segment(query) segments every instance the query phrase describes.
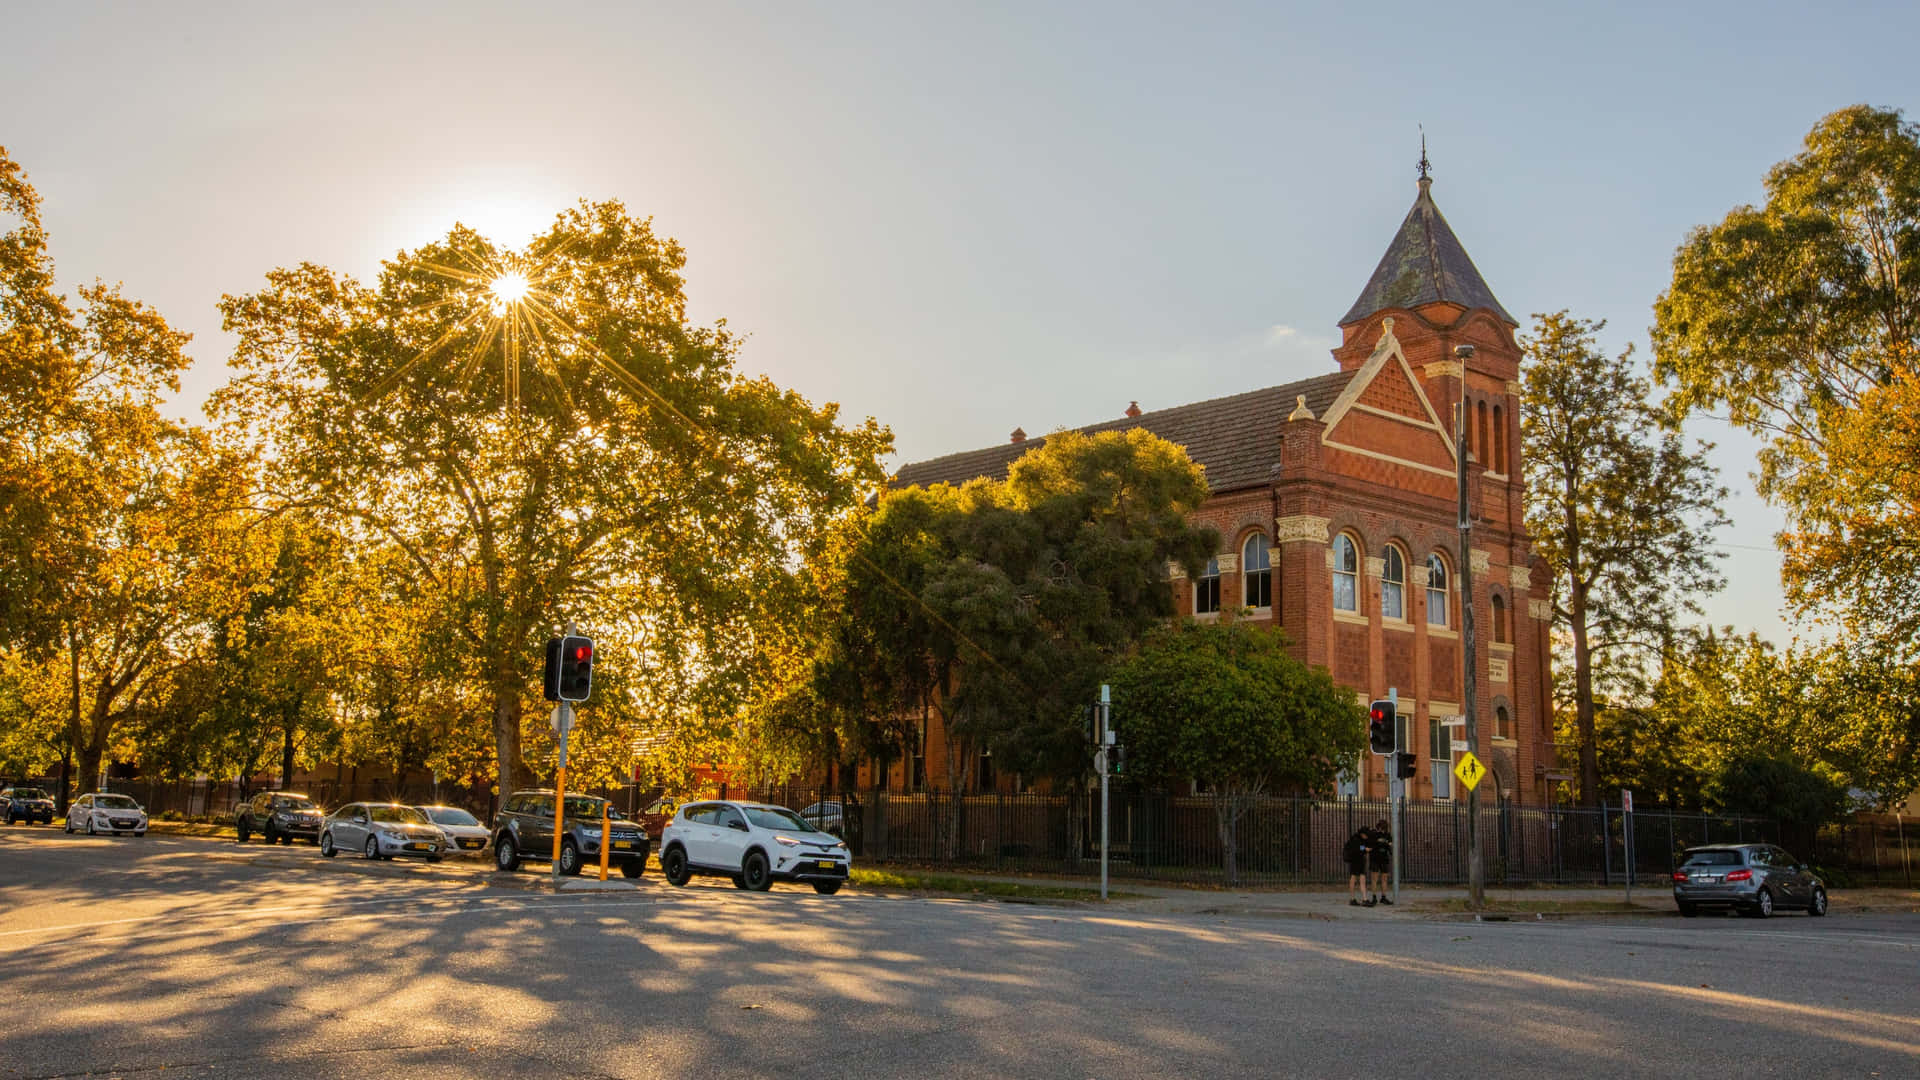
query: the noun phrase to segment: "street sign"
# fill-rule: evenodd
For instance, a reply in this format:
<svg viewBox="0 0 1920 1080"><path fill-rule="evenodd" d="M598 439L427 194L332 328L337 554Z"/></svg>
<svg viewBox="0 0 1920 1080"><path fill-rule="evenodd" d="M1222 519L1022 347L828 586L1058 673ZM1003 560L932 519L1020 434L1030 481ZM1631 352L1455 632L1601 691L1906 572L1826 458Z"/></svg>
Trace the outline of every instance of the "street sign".
<svg viewBox="0 0 1920 1080"><path fill-rule="evenodd" d="M1462 755L1452 770L1454 774L1470 793L1484 777L1487 771L1485 767L1474 754L1469 751Z"/></svg>
<svg viewBox="0 0 1920 1080"><path fill-rule="evenodd" d="M1622 789L1622 799L1623 811L1629 814L1633 812L1633 795L1631 789Z"/></svg>

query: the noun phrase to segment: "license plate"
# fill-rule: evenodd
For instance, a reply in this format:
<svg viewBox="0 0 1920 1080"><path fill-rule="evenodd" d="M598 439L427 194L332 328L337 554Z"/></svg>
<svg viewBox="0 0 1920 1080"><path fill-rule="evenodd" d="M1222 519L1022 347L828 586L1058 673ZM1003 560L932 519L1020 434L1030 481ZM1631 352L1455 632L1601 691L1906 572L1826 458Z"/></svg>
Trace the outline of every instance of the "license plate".
<svg viewBox="0 0 1920 1080"><path fill-rule="evenodd" d="M434 846L430 843L410 842L405 845L405 850L421 850L430 851L434 850Z"/></svg>
<svg viewBox="0 0 1920 1080"><path fill-rule="evenodd" d="M835 868L837 864L833 861L829 860L821 860L816 863L818 869L829 870Z"/></svg>
<svg viewBox="0 0 1920 1080"><path fill-rule="evenodd" d="M476 839L467 839L460 842L463 848L473 849L477 849L483 846L483 841Z"/></svg>
<svg viewBox="0 0 1920 1080"><path fill-rule="evenodd" d="M611 846L615 849L630 849L633 845L633 841L614 841Z"/></svg>

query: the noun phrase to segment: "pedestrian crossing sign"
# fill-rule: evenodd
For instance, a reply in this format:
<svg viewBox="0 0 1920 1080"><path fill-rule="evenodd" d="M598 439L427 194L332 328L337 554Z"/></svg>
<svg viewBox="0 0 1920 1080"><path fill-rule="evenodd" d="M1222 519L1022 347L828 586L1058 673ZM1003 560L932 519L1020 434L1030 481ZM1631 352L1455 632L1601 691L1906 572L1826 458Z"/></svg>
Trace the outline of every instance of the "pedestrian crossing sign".
<svg viewBox="0 0 1920 1080"><path fill-rule="evenodd" d="M1462 755L1453 768L1453 773L1470 793L1486 775L1487 769L1472 752L1468 751Z"/></svg>

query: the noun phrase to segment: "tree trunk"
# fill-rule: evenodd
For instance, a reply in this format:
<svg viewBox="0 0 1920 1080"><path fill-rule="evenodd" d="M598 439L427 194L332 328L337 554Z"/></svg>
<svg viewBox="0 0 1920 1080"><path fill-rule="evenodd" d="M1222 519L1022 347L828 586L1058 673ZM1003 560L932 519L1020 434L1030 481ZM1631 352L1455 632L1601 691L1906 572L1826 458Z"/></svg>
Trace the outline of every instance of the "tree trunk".
<svg viewBox="0 0 1920 1080"><path fill-rule="evenodd" d="M1590 648L1583 591L1577 586L1571 590L1570 619L1575 665L1575 699L1580 765L1580 798L1583 805L1595 808L1601 804L1595 741L1595 721Z"/></svg>
<svg viewBox="0 0 1920 1080"><path fill-rule="evenodd" d="M1216 797L1216 810L1218 817L1219 832L1223 847L1223 867L1228 886L1237 886L1237 817L1236 797L1223 793Z"/></svg>
<svg viewBox="0 0 1920 1080"><path fill-rule="evenodd" d="M521 755L521 723L524 706L518 688L496 685L493 724L495 742L499 795L502 799L524 786L527 770Z"/></svg>
<svg viewBox="0 0 1920 1080"><path fill-rule="evenodd" d="M294 760L294 721L290 715L283 726L281 785L282 790L290 789ZM299 706L296 698L296 713Z"/></svg>

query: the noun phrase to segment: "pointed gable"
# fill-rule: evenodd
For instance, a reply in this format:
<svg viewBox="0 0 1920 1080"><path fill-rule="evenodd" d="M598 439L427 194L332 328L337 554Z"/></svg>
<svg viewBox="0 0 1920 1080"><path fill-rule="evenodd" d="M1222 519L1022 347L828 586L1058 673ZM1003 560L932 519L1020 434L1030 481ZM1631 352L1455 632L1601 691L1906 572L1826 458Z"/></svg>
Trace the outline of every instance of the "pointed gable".
<svg viewBox="0 0 1920 1080"><path fill-rule="evenodd" d="M1421 177L1417 199L1359 297L1339 323L1343 326L1358 322L1379 311L1393 308L1410 309L1436 302L1452 303L1467 309L1485 308L1510 325L1519 325L1495 297L1430 196L1431 178Z"/></svg>
<svg viewBox="0 0 1920 1080"><path fill-rule="evenodd" d="M1389 317L1383 320L1382 334L1372 353L1324 415L1321 439L1330 467L1338 468L1338 455L1344 453L1368 460L1373 468L1356 470L1373 474L1378 480L1411 489L1443 493L1456 474L1455 444L1407 360Z"/></svg>

